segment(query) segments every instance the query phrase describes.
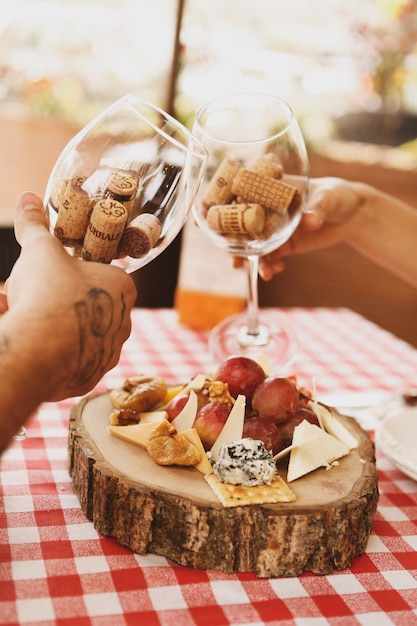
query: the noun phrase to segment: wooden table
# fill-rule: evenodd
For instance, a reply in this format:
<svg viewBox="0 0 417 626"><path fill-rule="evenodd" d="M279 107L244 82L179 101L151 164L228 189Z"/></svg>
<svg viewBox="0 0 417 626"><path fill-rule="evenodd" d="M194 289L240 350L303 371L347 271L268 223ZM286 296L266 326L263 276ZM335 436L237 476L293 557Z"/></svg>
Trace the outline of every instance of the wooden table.
<svg viewBox="0 0 417 626"><path fill-rule="evenodd" d="M356 558L350 569L325 576L305 574L295 578L258 579L252 573L228 574L184 568L156 555L137 555L110 539L100 537L81 511L67 470L67 436L69 415L73 401L43 405L28 425L27 440L14 442L0 460L0 624L42 626L49 624L179 626L256 626L281 624L299 626L408 625L417 624L417 483L404 475L377 449L380 499L366 553ZM282 313L293 325L300 344L298 360L291 369L301 383L309 387L315 379L319 396L332 392L362 392L371 390L397 395L415 387L417 368L417 350L348 309L288 309ZM107 374L97 391L120 385L124 378L140 372L164 376L169 384L181 381L214 367L206 348L207 333L179 326L175 311L170 309L135 309L133 316L133 330L117 367Z"/></svg>

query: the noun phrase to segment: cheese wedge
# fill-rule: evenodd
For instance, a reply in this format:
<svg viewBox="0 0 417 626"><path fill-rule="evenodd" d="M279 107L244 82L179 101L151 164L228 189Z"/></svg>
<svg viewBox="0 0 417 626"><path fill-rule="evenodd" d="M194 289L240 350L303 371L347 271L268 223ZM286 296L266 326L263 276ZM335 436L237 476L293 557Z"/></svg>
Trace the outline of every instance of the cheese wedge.
<svg viewBox="0 0 417 626"><path fill-rule="evenodd" d="M294 447L291 451L288 468L287 481L290 482L320 467L328 467L336 460L348 454L349 450L348 446L319 427L304 420L294 429L293 442Z"/></svg>
<svg viewBox="0 0 417 626"><path fill-rule="evenodd" d="M262 368L267 376L270 376L271 374L270 362L268 356L265 354L260 354L255 358L258 363Z"/></svg>
<svg viewBox="0 0 417 626"><path fill-rule="evenodd" d="M157 422L149 422L147 423L142 423L126 426L108 426L107 429L110 434L130 443L138 446L146 450L149 438L151 434L156 428ZM196 430L192 428L181 432L181 433L188 441L198 449L201 455L201 461L194 467L204 474L210 474L212 471L212 467L206 453L199 436Z"/></svg>
<svg viewBox="0 0 417 626"><path fill-rule="evenodd" d="M150 435L157 425L157 422L148 422L146 423L141 423L133 425L123 426L113 426L111 425L107 427L107 431L112 435L145 449Z"/></svg>
<svg viewBox="0 0 417 626"><path fill-rule="evenodd" d="M219 435L210 450L213 461L218 461L218 450L222 444L231 442L242 438L245 413L246 396L242 395L238 395L231 411Z"/></svg>
<svg viewBox="0 0 417 626"><path fill-rule="evenodd" d="M196 394L192 389L189 393L189 397L185 405L180 412L175 418L172 422L172 424L176 429L179 432L190 429L193 425L197 414L198 403L198 399Z"/></svg>
<svg viewBox="0 0 417 626"><path fill-rule="evenodd" d="M166 407L170 402L173 398L180 394L187 394L190 390L197 391L195 392L201 391L207 379L206 375L200 374L191 379L188 384L184 385L179 385L172 388L168 390L163 402L163 405L161 410L166 408Z"/></svg>
<svg viewBox="0 0 417 626"><path fill-rule="evenodd" d="M319 418L320 423L326 432L332 435L345 444L349 450L356 448L358 444L357 440L337 418L332 414L331 410L320 404L315 404L314 409Z"/></svg>
<svg viewBox="0 0 417 626"><path fill-rule="evenodd" d="M168 415L166 411L159 410L157 411L142 412L138 414L140 423L143 424L152 422L155 426L155 423L159 422L164 419L168 419Z"/></svg>
<svg viewBox="0 0 417 626"><path fill-rule="evenodd" d="M193 466L198 470L205 475L211 474L213 470L210 462L207 455L200 438L197 432L193 427L189 429L181 432L182 437L183 436L192 444L198 449L201 455L201 460L197 465Z"/></svg>
<svg viewBox="0 0 417 626"><path fill-rule="evenodd" d="M177 385L177 386L169 388L165 397L163 401L163 406L164 406L168 405L173 398L177 395L183 391L184 386L182 385Z"/></svg>
<svg viewBox="0 0 417 626"><path fill-rule="evenodd" d="M197 392L202 390L205 383L207 379L206 375L202 374L199 374L190 381L181 391L181 393L187 393L191 390L195 391Z"/></svg>

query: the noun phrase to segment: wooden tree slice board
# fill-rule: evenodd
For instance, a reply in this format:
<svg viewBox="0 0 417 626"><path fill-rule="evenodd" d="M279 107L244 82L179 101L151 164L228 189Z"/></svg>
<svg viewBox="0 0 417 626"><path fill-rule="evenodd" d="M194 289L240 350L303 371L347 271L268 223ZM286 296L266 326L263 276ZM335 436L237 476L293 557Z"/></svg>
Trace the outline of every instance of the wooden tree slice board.
<svg viewBox="0 0 417 626"><path fill-rule="evenodd" d="M355 557L364 552L371 529L378 500L378 487L374 443L353 418L335 414L358 440L359 445L329 470L321 468L289 484L297 498L297 502L268 505L255 505L224 508L213 493L200 472L193 468L163 467L154 463L145 450L110 435L107 430L112 409L108 393L87 395L73 407L70 418L69 439L70 474L83 511L101 535L112 537L138 554L152 553L162 555L184 566L228 572L253 572L260 577L296 576L305 571L326 574L349 567ZM284 464L279 473L286 479L286 469Z"/></svg>

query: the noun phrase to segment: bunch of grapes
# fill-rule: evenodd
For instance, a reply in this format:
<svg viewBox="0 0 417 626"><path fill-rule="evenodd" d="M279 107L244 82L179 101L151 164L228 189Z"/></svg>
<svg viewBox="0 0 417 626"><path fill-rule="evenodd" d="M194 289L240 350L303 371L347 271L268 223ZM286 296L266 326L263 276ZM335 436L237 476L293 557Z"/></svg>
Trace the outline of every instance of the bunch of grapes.
<svg viewBox="0 0 417 626"><path fill-rule="evenodd" d="M291 444L295 427L305 419L314 424L318 425L317 415L307 406L311 395L298 387L294 379L276 376L267 377L261 366L255 361L247 357L231 356L220 364L213 378L226 384L230 395L235 398L242 393L246 398L245 422L242 436L262 441L266 449L271 451L273 455ZM198 410L194 425L206 449L210 449L219 434L230 413L232 406L230 402L211 401L207 389L203 389L198 394ZM171 402L167 409L169 420L173 420L188 400L188 394L179 394Z"/></svg>

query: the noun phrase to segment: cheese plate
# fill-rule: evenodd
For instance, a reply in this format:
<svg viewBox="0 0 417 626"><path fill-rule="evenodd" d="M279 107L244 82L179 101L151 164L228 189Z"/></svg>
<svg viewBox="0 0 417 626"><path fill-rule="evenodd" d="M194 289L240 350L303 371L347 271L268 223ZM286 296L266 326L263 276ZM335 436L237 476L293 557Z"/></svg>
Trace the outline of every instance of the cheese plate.
<svg viewBox="0 0 417 626"><path fill-rule="evenodd" d="M202 472L193 467L159 466L150 458L145 449L114 436L109 431L109 416L112 410L109 393L87 395L75 405L70 416L69 441L70 474L82 508L101 535L113 537L121 544L140 554L151 553L163 555L185 566L229 572L253 572L260 577L296 576L305 571L326 574L349 567L354 558L365 551L378 499L378 489L374 443L354 419L331 410L332 416L358 442L356 446L329 468L321 467L290 483L296 501L225 508L205 480ZM286 482L288 458L278 464L278 475Z"/></svg>

